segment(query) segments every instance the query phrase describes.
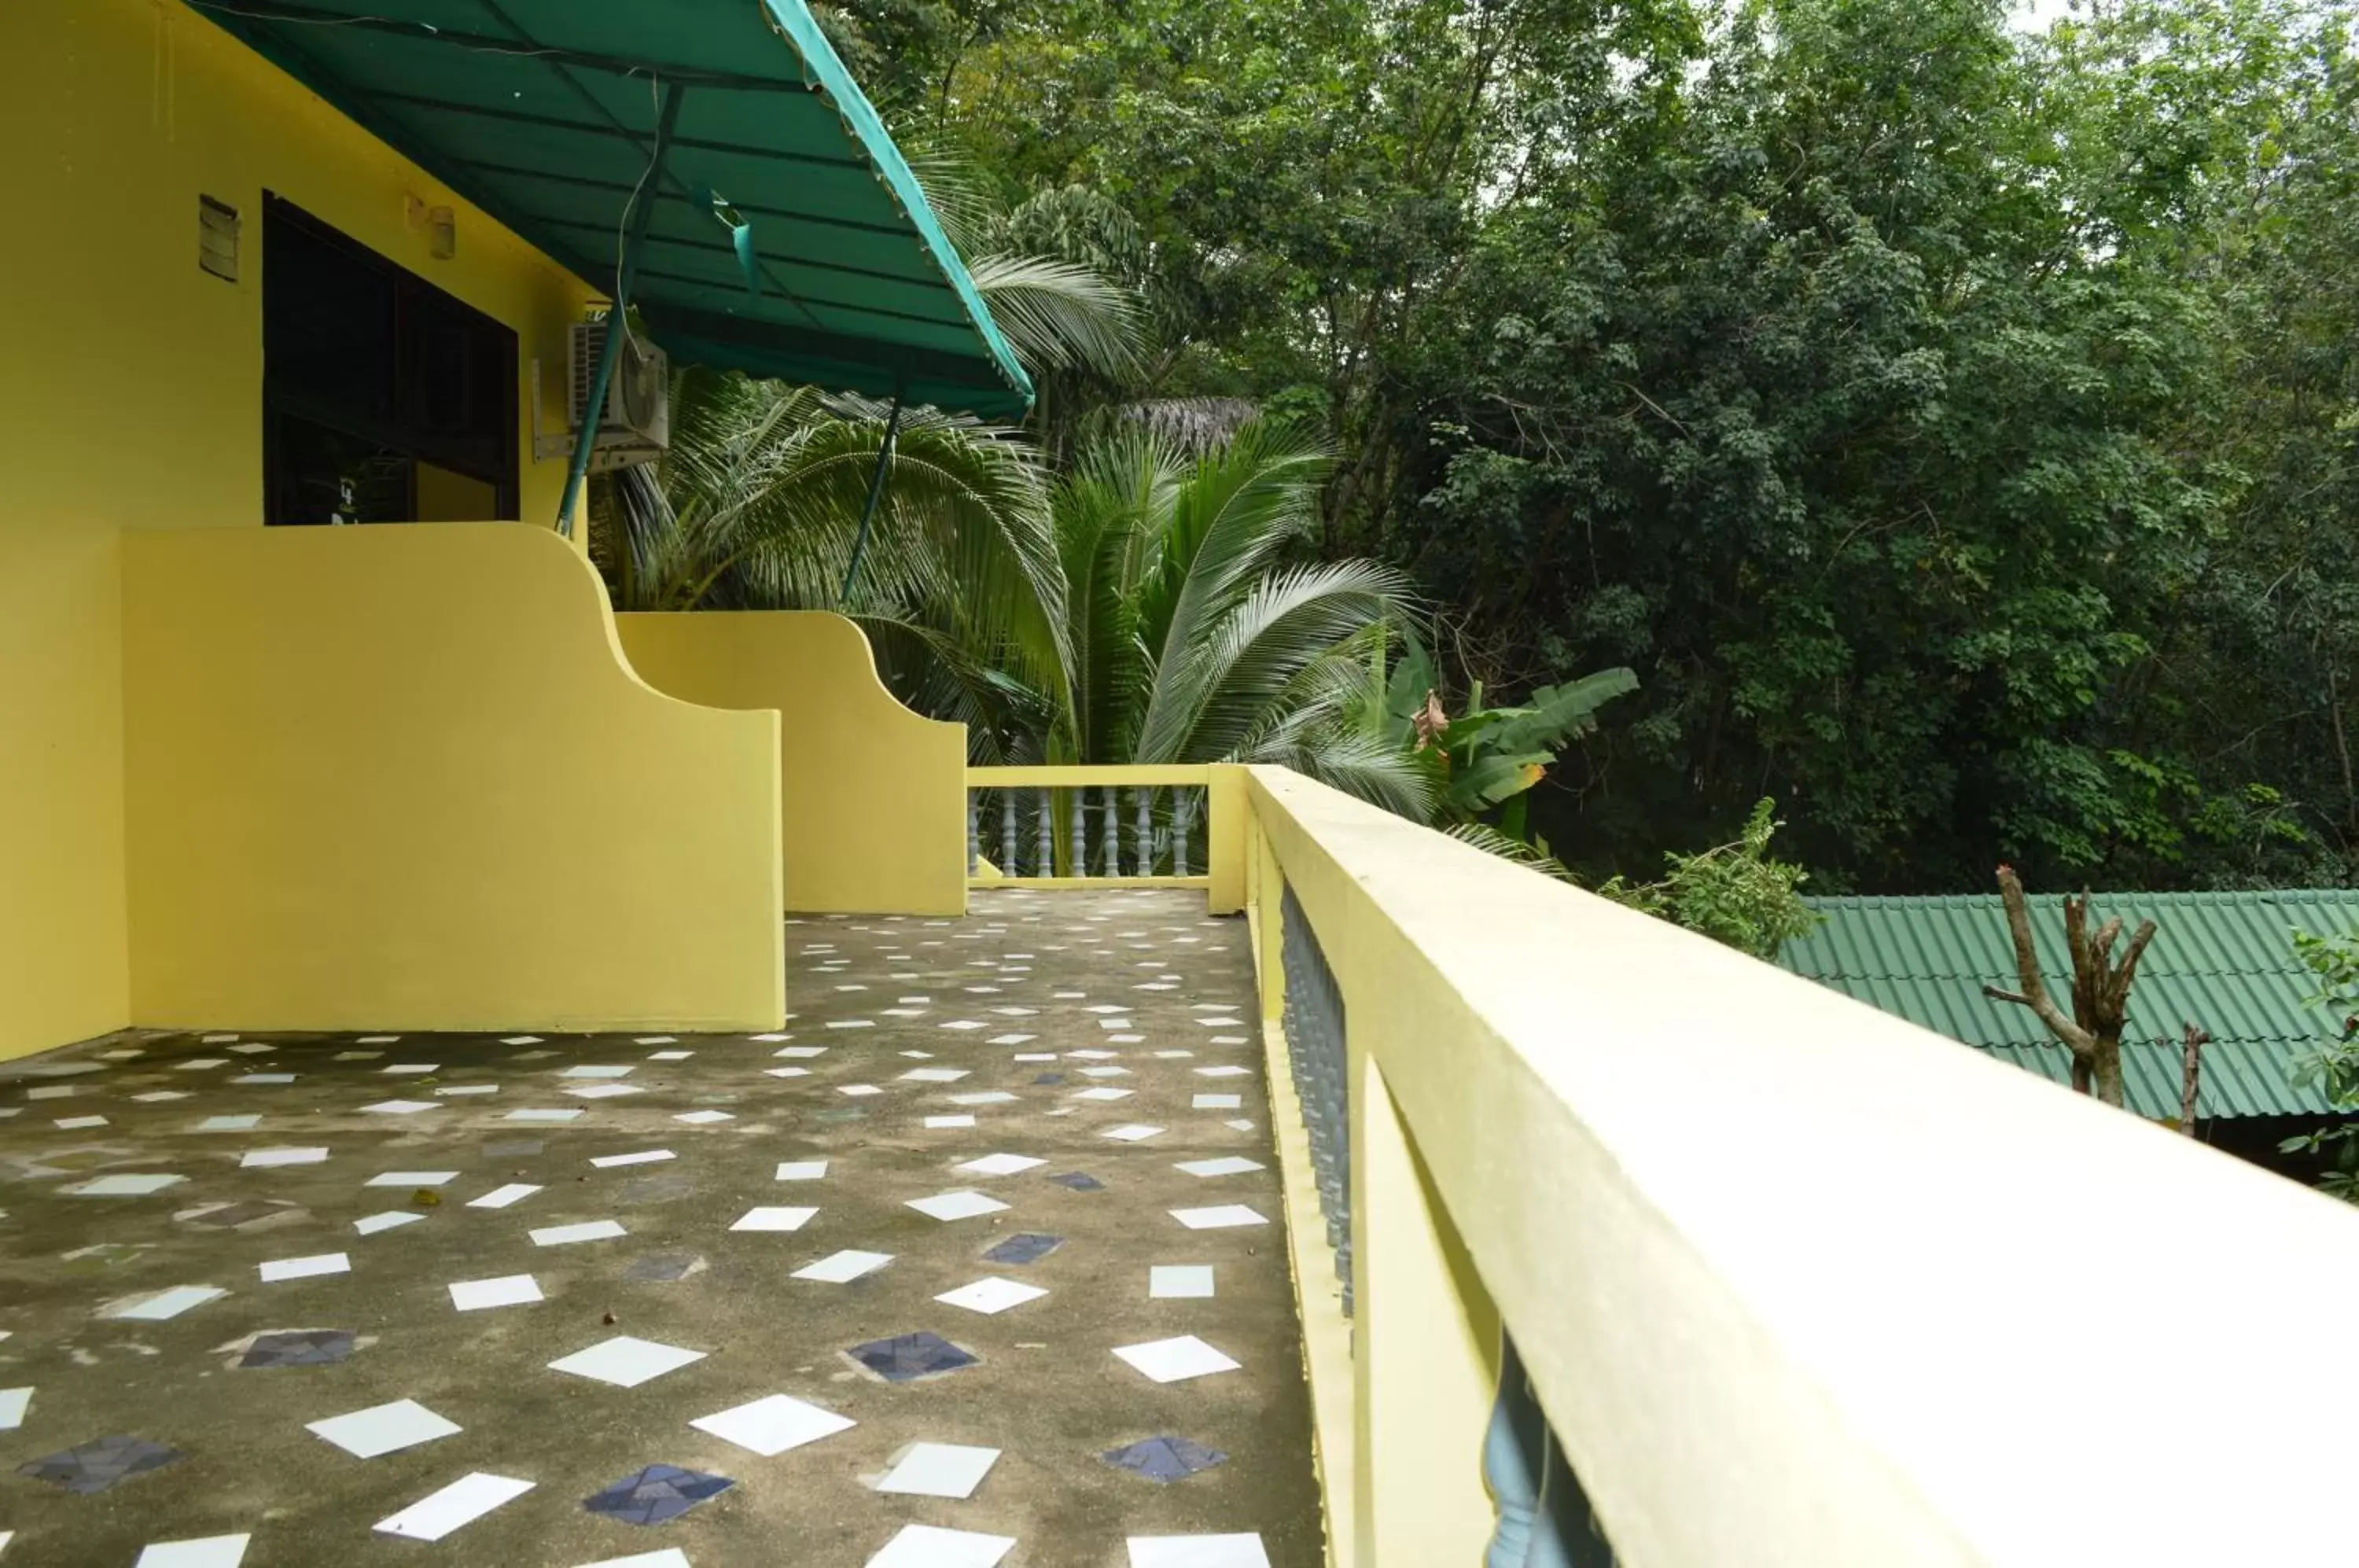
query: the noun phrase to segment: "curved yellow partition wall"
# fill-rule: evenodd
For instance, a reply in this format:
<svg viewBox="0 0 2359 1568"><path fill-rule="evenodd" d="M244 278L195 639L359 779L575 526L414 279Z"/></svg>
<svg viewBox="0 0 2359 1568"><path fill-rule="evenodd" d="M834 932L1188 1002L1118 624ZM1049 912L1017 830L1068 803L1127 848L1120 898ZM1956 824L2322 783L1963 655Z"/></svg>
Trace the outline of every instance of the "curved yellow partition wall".
<svg viewBox="0 0 2359 1568"><path fill-rule="evenodd" d="M854 623L836 615L814 612L626 613L614 618L630 663L649 684L674 696L712 707L775 709L783 714L781 849L785 909L803 912L957 914L965 910L965 727L921 717L903 706L878 681L869 643Z"/></svg>
<svg viewBox="0 0 2359 1568"><path fill-rule="evenodd" d="M589 563L552 531L510 524L133 533L124 539L124 687L131 1015L141 1025L312 1029L776 1028L784 1012L777 714L701 709L650 690L625 664L601 585Z"/></svg>

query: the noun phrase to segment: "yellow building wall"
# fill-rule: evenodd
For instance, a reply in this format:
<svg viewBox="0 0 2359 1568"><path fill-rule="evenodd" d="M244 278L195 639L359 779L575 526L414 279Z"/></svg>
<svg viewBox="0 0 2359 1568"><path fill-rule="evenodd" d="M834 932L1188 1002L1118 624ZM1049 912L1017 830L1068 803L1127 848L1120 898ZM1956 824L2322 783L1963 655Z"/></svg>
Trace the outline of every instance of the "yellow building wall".
<svg viewBox="0 0 2359 1568"><path fill-rule="evenodd" d="M566 329L590 298L582 286L177 0L30 0L0 5L0 57L12 64L0 103L0 138L12 151L9 236L0 249L9 309L11 454L0 501L0 1060L124 1025L132 1016L126 938L119 537L124 530L258 525L262 507L261 198L277 192L518 332L521 512L538 523L554 516L564 464L529 461L529 361L538 356L550 398L561 393ZM231 284L198 268L200 194L236 206L244 221L240 278ZM409 195L457 209L457 256L437 262L405 214Z"/></svg>
<svg viewBox="0 0 2359 1568"><path fill-rule="evenodd" d="M774 709L784 714L781 849L785 909L804 912L957 914L965 912L965 726L923 718L903 706L880 682L865 636L844 616L815 612L627 613L615 617L625 653L642 679L669 694L712 707Z"/></svg>
<svg viewBox="0 0 2359 1568"><path fill-rule="evenodd" d="M124 543L131 1014L142 1024L272 1029L773 1029L784 1013L777 714L701 709L662 695L631 675L593 569L553 532L493 523L425 528L232 529L127 535Z"/></svg>

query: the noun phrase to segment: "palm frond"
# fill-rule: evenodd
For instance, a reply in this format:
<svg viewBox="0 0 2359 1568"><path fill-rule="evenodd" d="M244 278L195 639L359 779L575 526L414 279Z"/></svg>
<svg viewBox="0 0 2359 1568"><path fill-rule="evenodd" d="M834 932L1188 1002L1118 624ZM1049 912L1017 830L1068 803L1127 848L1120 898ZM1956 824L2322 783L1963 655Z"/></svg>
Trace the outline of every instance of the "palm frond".
<svg viewBox="0 0 2359 1568"><path fill-rule="evenodd" d="M1345 561L1272 573L1253 584L1236 606L1176 659L1159 665L1136 745L1140 761L1196 760L1224 757L1247 739L1258 715L1282 701L1293 681L1336 648L1396 615L1408 593L1407 582L1390 568L1364 561Z"/></svg>
<svg viewBox="0 0 2359 1568"><path fill-rule="evenodd" d="M1364 733L1316 729L1271 737L1236 757L1237 761L1281 764L1402 817L1422 823L1430 814L1432 800L1429 780L1407 753L1378 737Z"/></svg>
<svg viewBox="0 0 2359 1568"><path fill-rule="evenodd" d="M1561 862L1533 846L1513 837L1487 822L1463 822L1451 824L1444 831L1451 838L1562 881L1578 885L1577 877Z"/></svg>
<svg viewBox="0 0 2359 1568"><path fill-rule="evenodd" d="M1239 431L1260 418L1260 406L1247 398L1219 397L1137 399L1112 407L1104 417L1143 428L1190 455L1202 455L1234 440Z"/></svg>
<svg viewBox="0 0 2359 1568"><path fill-rule="evenodd" d="M1144 328L1137 294L1087 266L1047 256L996 254L974 257L967 266L975 286L1020 361L1030 370L1082 368L1113 379L1135 369Z"/></svg>
<svg viewBox="0 0 2359 1568"><path fill-rule="evenodd" d="M1209 638L1212 628L1290 542L1308 531L1315 519L1316 492L1328 469L1327 452L1313 441L1280 428L1256 424L1245 430L1223 450L1197 457L1173 492L1167 519L1157 536L1158 556L1143 574L1139 593L1141 631L1159 670Z"/></svg>

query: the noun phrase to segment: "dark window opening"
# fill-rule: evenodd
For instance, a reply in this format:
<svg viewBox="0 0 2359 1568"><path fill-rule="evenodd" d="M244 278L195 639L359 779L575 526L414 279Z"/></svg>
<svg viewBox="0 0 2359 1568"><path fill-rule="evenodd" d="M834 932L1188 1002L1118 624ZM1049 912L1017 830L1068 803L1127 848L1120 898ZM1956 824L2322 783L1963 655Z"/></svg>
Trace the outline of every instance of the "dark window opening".
<svg viewBox="0 0 2359 1568"><path fill-rule="evenodd" d="M279 198L266 194L264 206L265 521L273 525L517 518L517 339L512 331Z"/></svg>

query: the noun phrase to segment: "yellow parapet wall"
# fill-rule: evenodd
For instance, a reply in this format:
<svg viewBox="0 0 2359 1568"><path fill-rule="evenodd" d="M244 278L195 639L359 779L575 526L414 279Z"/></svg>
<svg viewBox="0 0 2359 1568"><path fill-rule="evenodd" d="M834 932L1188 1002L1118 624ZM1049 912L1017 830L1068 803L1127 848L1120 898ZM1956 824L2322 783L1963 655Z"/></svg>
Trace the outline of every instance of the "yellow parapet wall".
<svg viewBox="0 0 2359 1568"><path fill-rule="evenodd" d="M1497 858L1278 768L1248 769L1253 895L1266 984L1307 926L1340 988L1348 1070L1354 1295L1349 1394L1314 1387L1323 1473L1348 1477L1347 1568L1419 1568L1480 1562L1496 1518L1481 1473L1503 1320L1564 1454L1623 1562L1655 1568L1958 1568L2343 1562L2353 1555L2338 1511L2286 1506L2348 1488L2341 1427L2359 1377L2321 1349L2320 1329L2359 1295L2359 1216L2351 1208L1700 937ZM2235 1349L2234 1375L2184 1376L2191 1338ZM1343 1366L1310 1313L1310 1369L1331 1387ZM1325 1237L1309 1223L1295 1235L1324 1270ZM1278 1140L1293 1182L1299 1144ZM1285 893L1300 918L1279 937Z"/></svg>
<svg viewBox="0 0 2359 1568"><path fill-rule="evenodd" d="M8 404L13 436L6 486L0 488L0 1059L121 1027L131 1018L125 927L118 534L126 529L260 525L263 479L262 202L265 191L283 196L518 332L520 380L538 360L553 409L560 409L567 330L590 294L587 288L179 0L18 0L0 5L0 57L16 62L0 109L13 158L10 194L18 212L43 214L38 235L20 228L0 265L11 299L8 353L22 391ZM198 267L200 197L234 206L244 221L240 277L229 282ZM525 461L518 474L524 517L545 524L554 516L564 463ZM436 260L429 233L408 221L410 198L457 210L457 254ZM529 454L529 386L518 397L518 439Z"/></svg>
<svg viewBox="0 0 2359 1568"><path fill-rule="evenodd" d="M805 912L958 914L965 911L965 726L926 719L905 708L879 681L866 638L850 620L824 612L625 613L615 621L632 667L652 686L680 698L715 707L776 709L783 714L782 835L784 908Z"/></svg>
<svg viewBox="0 0 2359 1568"><path fill-rule="evenodd" d="M302 1029L774 1028L784 1013L778 853L778 718L698 708L652 691L628 670L595 572L555 533L510 523L354 528L234 529L128 535L124 543L125 692L131 1015L141 1025Z"/></svg>

